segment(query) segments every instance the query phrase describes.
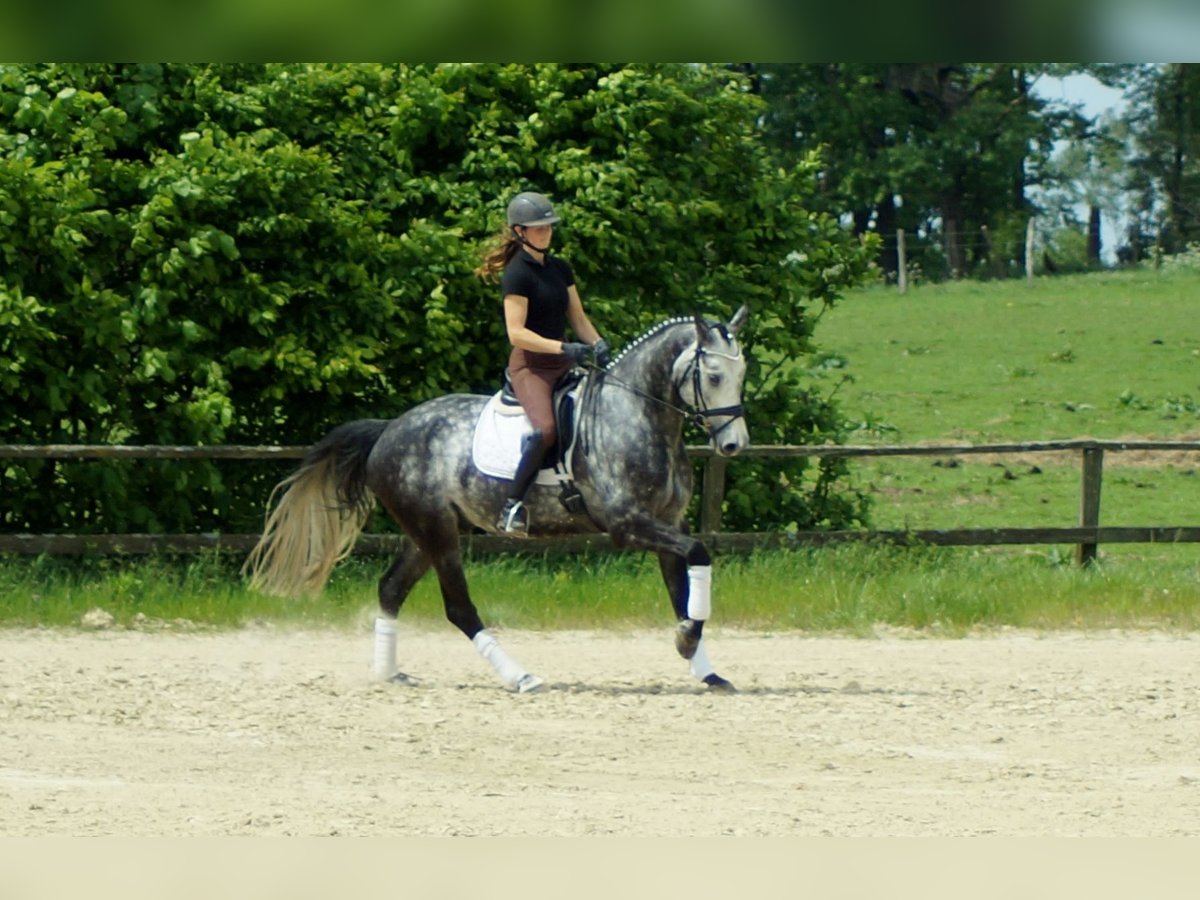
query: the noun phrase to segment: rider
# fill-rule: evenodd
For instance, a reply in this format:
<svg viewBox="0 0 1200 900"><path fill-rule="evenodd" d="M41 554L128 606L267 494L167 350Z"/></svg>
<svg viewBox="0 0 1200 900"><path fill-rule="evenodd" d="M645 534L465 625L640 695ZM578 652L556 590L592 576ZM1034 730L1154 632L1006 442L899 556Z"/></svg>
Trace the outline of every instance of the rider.
<svg viewBox="0 0 1200 900"><path fill-rule="evenodd" d="M534 429L522 444L522 454L497 526L501 532L522 534L528 532L528 513L522 501L541 467L546 453L557 441L552 399L554 385L568 369L585 363L590 345L597 364L605 368L610 360L610 349L585 313L570 265L549 252L554 226L560 220L548 198L538 192L522 192L512 199L507 208L507 227L500 246L487 255L478 272L488 276L502 271L501 290L507 335L512 346L508 362L509 376L516 395ZM568 323L574 335L586 343L564 341Z"/></svg>

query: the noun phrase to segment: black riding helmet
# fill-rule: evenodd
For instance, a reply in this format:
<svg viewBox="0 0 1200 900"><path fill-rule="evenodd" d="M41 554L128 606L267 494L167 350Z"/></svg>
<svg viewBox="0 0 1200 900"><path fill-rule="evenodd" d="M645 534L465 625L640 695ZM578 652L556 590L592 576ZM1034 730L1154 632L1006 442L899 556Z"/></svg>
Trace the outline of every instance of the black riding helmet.
<svg viewBox="0 0 1200 900"><path fill-rule="evenodd" d="M547 197L539 193L533 192L522 192L511 200L507 209L507 222L509 226L536 227L557 223L561 220L555 213L553 206Z"/></svg>

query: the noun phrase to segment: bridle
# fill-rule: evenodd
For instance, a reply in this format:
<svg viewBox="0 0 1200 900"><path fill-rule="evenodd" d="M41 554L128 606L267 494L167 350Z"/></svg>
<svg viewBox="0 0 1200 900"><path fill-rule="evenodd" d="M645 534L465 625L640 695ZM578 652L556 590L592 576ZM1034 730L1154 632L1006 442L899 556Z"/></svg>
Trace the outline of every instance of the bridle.
<svg viewBox="0 0 1200 900"><path fill-rule="evenodd" d="M675 385L676 392L682 397L681 387L690 377L696 401L696 407L692 412L691 417L694 422L708 431L711 439L715 441L718 435L738 418L745 417L744 406L740 404L722 407L708 407L705 403L702 386L703 379L701 369L701 361L704 355L709 354L734 361L741 359L741 350L736 354L729 354L708 350L698 344L687 367ZM728 415L728 420L714 430L708 423L707 419Z"/></svg>

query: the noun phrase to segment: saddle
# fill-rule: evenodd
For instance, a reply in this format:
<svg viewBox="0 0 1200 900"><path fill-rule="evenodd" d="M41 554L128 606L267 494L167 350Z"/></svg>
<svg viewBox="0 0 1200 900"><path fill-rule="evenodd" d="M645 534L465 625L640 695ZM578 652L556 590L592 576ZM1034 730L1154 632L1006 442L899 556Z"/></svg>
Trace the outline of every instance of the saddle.
<svg viewBox="0 0 1200 900"><path fill-rule="evenodd" d="M522 442L525 436L532 433L533 427L514 393L508 371L505 370L501 388L489 400L481 412L474 431L472 454L475 467L484 474L507 480L514 477L520 459ZM583 500L575 485L570 461L577 437L576 416L580 394L587 375L579 370L570 370L556 383L553 395L557 440L547 453L535 484L561 487L560 500L571 513L583 512Z"/></svg>

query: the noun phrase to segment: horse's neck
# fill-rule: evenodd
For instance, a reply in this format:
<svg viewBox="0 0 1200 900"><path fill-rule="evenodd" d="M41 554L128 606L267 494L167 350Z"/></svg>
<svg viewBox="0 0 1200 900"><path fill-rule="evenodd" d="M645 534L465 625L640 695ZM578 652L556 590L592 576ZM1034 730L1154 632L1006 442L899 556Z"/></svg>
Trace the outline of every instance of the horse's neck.
<svg viewBox="0 0 1200 900"><path fill-rule="evenodd" d="M613 381L619 384L618 390L613 394L623 394L622 403L632 409L637 408L640 416L658 424L665 434L678 433L682 431L683 415L677 410L680 402L673 379L673 368L676 360L690 342L695 331L675 326L652 336L617 360L610 369Z"/></svg>

